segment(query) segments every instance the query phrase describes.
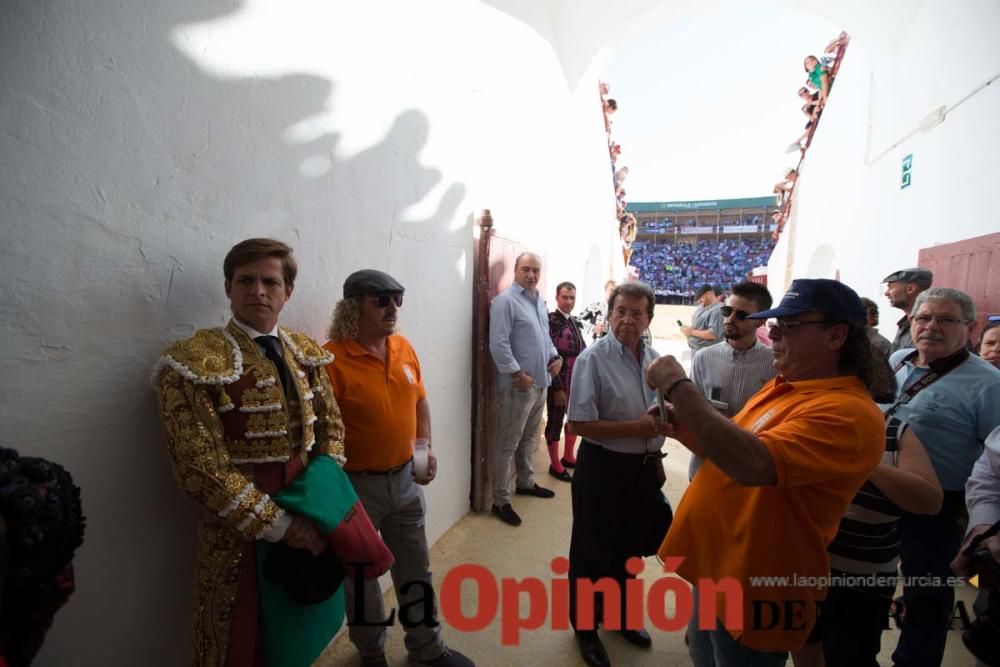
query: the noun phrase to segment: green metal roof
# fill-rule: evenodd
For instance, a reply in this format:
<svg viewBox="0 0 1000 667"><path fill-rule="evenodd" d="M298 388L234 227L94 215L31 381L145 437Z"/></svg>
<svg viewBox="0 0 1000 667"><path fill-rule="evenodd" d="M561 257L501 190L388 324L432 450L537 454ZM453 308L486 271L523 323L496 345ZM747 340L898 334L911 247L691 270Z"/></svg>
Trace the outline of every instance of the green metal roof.
<svg viewBox="0 0 1000 667"><path fill-rule="evenodd" d="M633 213L642 213L668 211L679 212L701 210L745 209L754 208L772 208L776 206L776 199L773 195L764 197L691 201L659 202L631 202L627 204L626 210Z"/></svg>

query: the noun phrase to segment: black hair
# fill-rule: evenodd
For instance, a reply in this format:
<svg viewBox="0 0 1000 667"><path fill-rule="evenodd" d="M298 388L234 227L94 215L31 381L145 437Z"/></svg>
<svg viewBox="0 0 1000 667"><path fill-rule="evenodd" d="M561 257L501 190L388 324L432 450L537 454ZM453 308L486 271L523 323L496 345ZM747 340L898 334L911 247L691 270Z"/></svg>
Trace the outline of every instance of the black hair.
<svg viewBox="0 0 1000 667"><path fill-rule="evenodd" d="M71 565L74 552L82 545L85 525L79 490L68 472L59 465L40 458L22 457L13 449L0 448L0 515L5 533L0 541L0 654L14 667L29 665L39 649L56 612L66 602L74 587Z"/></svg>
<svg viewBox="0 0 1000 667"><path fill-rule="evenodd" d="M764 285L747 281L733 285L731 291L732 295L748 299L754 301L757 305L758 312L770 309L773 303L773 299L768 289Z"/></svg>
<svg viewBox="0 0 1000 667"><path fill-rule="evenodd" d="M655 304L655 295L652 289L645 283L638 281L624 283L615 287L610 296L608 302L608 317L612 313L615 300L619 295L626 297L643 297L647 299L647 313L650 320L653 319Z"/></svg>

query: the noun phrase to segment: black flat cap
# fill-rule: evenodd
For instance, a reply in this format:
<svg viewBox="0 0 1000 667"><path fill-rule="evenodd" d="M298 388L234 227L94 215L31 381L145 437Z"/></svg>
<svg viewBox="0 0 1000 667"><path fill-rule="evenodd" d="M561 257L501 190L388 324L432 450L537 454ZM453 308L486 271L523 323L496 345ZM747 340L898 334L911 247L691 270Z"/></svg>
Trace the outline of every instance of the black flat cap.
<svg viewBox="0 0 1000 667"><path fill-rule="evenodd" d="M362 295L401 294L405 292L405 288L391 276L383 272L372 269L364 269L351 274L345 281L343 287L343 294L345 298Z"/></svg>
<svg viewBox="0 0 1000 667"><path fill-rule="evenodd" d="M707 292L711 292L715 293L714 288L709 284L703 284L695 293L694 298L697 299Z"/></svg>
<svg viewBox="0 0 1000 667"><path fill-rule="evenodd" d="M883 283L895 282L914 283L926 287L932 286L933 275L931 271L918 267L913 268L903 269L892 273L882 280Z"/></svg>

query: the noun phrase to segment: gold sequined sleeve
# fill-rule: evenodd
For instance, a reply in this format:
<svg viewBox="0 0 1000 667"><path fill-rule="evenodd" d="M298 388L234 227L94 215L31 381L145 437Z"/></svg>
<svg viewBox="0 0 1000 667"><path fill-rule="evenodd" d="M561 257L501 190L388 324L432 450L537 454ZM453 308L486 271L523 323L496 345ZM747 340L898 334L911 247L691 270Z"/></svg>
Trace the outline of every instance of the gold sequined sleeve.
<svg viewBox="0 0 1000 667"><path fill-rule="evenodd" d="M208 391L209 386L188 381L171 368L163 368L157 380L157 390L161 422L165 432L167 448L172 461L175 475L182 489L206 510L212 512L248 540L257 539L283 512L269 496L261 491L234 466L224 445L222 426Z"/></svg>
<svg viewBox="0 0 1000 667"><path fill-rule="evenodd" d="M317 442L316 451L336 457L343 463L345 454L344 443L344 427L340 411L335 398L325 367L318 366L313 368L311 372L316 386L320 387L322 391L314 391L313 407L317 418L315 433Z"/></svg>

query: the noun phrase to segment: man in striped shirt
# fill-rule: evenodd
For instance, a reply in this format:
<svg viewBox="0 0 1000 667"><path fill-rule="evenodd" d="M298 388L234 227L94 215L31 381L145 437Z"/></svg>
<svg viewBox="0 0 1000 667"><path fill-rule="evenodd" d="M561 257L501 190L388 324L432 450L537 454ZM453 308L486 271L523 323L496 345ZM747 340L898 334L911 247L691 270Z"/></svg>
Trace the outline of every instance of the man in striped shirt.
<svg viewBox="0 0 1000 667"><path fill-rule="evenodd" d="M773 301L768 289L760 284L744 282L733 286L731 295L722 309L724 320L724 343L703 348L697 351L692 360L691 379L706 398L719 402L716 406L726 416L730 418L740 412L747 400L776 375L771 349L758 340L757 331L765 321L746 319L749 314L770 309ZM693 454L689 467L690 480L704 460Z"/></svg>

